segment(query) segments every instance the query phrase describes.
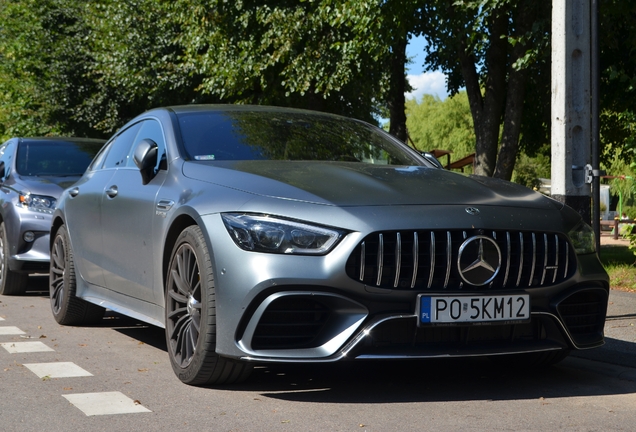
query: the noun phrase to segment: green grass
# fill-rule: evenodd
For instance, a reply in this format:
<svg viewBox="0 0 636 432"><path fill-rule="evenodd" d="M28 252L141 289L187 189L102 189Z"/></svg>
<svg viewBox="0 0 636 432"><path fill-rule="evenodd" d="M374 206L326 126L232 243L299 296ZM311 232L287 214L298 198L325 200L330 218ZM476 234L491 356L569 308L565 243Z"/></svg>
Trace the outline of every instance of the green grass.
<svg viewBox="0 0 636 432"><path fill-rule="evenodd" d="M608 273L610 277L610 288L625 291L636 291L636 257L633 251L627 246L606 245L601 247L600 254L601 261L605 269Z"/></svg>

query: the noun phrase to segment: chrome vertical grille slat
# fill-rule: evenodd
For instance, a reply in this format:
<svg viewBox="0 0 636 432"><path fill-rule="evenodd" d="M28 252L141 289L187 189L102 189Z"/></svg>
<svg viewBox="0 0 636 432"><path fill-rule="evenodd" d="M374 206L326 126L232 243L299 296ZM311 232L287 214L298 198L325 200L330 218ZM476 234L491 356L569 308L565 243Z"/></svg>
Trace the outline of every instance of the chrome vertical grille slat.
<svg viewBox="0 0 636 432"><path fill-rule="evenodd" d="M509 273L510 269L511 255L511 245L510 232L506 232L506 257L507 255L506 264L506 268L503 283L503 287L506 287L508 280Z"/></svg>
<svg viewBox="0 0 636 432"><path fill-rule="evenodd" d="M413 289L418 290L476 291L483 290L485 286L474 286L462 279L460 272L459 250L462 245L477 236L490 239L498 245L500 269L488 286L489 290L502 290L521 286L530 288L557 284L571 277L576 270L576 257L566 236L562 234L542 232L530 232L495 230L487 232L477 229L458 230L403 230L372 233L363 238L350 256L346 268L347 274L357 282L365 285L391 290ZM468 247L464 253L475 254ZM476 259L467 255L470 260Z"/></svg>
<svg viewBox="0 0 636 432"><path fill-rule="evenodd" d="M544 283L548 265L548 243L547 234L543 233L544 243L544 247L543 245L544 254L543 271L541 279L540 285L543 285Z"/></svg>
<svg viewBox="0 0 636 432"><path fill-rule="evenodd" d="M555 270L554 268L552 283L554 284L556 280L558 272L559 266L559 239L557 235L555 235Z"/></svg>
<svg viewBox="0 0 636 432"><path fill-rule="evenodd" d="M419 240L418 233L414 231L413 236L413 269L411 285L411 289L415 287L417 278L419 261Z"/></svg>
<svg viewBox="0 0 636 432"><path fill-rule="evenodd" d="M401 266L402 247L401 240L401 235L399 231L396 235L395 261L395 269L394 288L398 288Z"/></svg>
<svg viewBox="0 0 636 432"><path fill-rule="evenodd" d="M433 231L431 231L430 236L430 246L429 250L430 254L430 269L429 278L427 286L427 288L431 288L434 274L435 266L435 235Z"/></svg>
<svg viewBox="0 0 636 432"><path fill-rule="evenodd" d="M532 283L534 278L536 262L536 249L537 245L536 241L536 237L535 233L531 233L532 243L532 261L529 280L528 282L528 286L532 286Z"/></svg>
<svg viewBox="0 0 636 432"><path fill-rule="evenodd" d="M519 287L521 280L523 270L524 256L524 244L523 233L519 232L519 245L520 251L519 258L518 271L518 275L516 283L516 287Z"/></svg>
<svg viewBox="0 0 636 432"><path fill-rule="evenodd" d="M359 279L360 281L364 281L365 270L366 254L366 244L363 240L360 247L361 251L360 256L360 264Z"/></svg>
<svg viewBox="0 0 636 432"><path fill-rule="evenodd" d="M384 263L384 243L383 234L380 233L379 236L378 246L377 261L377 280L376 285L380 287L381 283L382 275Z"/></svg>
<svg viewBox="0 0 636 432"><path fill-rule="evenodd" d="M446 254L446 274L444 284L443 286L445 290L448 286L450 275L452 263L452 245L451 232L447 231Z"/></svg>

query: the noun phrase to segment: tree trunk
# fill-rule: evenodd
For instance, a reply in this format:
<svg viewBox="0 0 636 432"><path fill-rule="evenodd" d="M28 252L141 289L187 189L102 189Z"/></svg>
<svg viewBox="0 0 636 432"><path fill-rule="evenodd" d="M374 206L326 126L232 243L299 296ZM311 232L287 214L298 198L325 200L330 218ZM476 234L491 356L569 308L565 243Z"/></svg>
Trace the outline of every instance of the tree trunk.
<svg viewBox="0 0 636 432"><path fill-rule="evenodd" d="M488 73L483 93L476 69L476 64L465 43L459 50L462 75L466 84L467 93L472 114L476 138L475 157L475 175L492 176L495 170L499 137L499 128L503 112L505 98L506 72L507 40L501 37L506 35L508 17L504 14L498 14L494 12L490 22L491 42L486 55L486 66Z"/></svg>
<svg viewBox="0 0 636 432"><path fill-rule="evenodd" d="M398 139L403 142L407 142L407 136L405 106L406 74L405 73L407 40L405 35L399 39L392 47L392 55L390 61L390 85L388 103L390 118L390 122L389 133Z"/></svg>
<svg viewBox="0 0 636 432"><path fill-rule="evenodd" d="M506 180L511 180L519 148L519 142L526 86L528 74L526 69L517 70L511 65L526 54L527 44L519 42L513 46L510 62L508 84L503 123L503 132L495 171L493 176ZM514 37L522 37L531 29L535 16L535 6L526 0L518 8L518 14L515 20L516 26Z"/></svg>

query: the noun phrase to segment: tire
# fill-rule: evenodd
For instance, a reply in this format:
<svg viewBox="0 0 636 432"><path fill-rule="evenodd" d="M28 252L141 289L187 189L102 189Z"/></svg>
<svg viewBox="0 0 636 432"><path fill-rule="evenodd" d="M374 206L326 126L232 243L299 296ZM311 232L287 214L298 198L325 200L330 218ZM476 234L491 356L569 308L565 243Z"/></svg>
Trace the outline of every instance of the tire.
<svg viewBox="0 0 636 432"><path fill-rule="evenodd" d="M23 295L26 291L28 280L28 274L15 272L10 270L9 265L10 250L8 240L7 242L6 227L3 221L0 225L0 294L5 295Z"/></svg>
<svg viewBox="0 0 636 432"><path fill-rule="evenodd" d="M245 380L251 372L253 365L220 356L215 352L216 344L216 313L214 280L210 255L203 234L198 226L194 225L183 230L179 236L171 254L170 263L166 277L166 316L166 338L170 360L174 372L183 383L194 385L213 385L237 383Z"/></svg>
<svg viewBox="0 0 636 432"><path fill-rule="evenodd" d="M490 357L491 361L498 366L515 368L520 367L533 368L537 369L551 366L558 363L566 358L570 354L570 350L566 349L560 349L562 350L531 353L518 354L495 356Z"/></svg>
<svg viewBox="0 0 636 432"><path fill-rule="evenodd" d="M73 253L66 228L63 224L57 231L52 247L49 280L49 288L52 312L55 319L61 325L76 325L93 324L100 321L103 317L105 309L76 297L76 275L74 265Z"/></svg>

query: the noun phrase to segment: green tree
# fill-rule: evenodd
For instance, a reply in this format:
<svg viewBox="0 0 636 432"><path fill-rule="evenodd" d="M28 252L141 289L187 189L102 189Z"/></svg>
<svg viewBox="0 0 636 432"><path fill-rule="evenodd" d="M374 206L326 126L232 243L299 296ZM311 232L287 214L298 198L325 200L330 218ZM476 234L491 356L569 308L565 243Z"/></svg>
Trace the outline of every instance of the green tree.
<svg viewBox="0 0 636 432"><path fill-rule="evenodd" d="M430 70L440 69L446 73L449 93L453 96L462 86L466 88L472 114L476 140L476 173L510 180L519 148L525 94L530 79L549 79L549 77L531 75L529 71L547 52L550 3L530 0L432 0L422 4L422 32L429 42L427 49L427 65Z"/></svg>
<svg viewBox="0 0 636 432"><path fill-rule="evenodd" d="M424 95L420 103L413 99L406 101L407 124L409 135L416 148L422 151L429 151L435 149L447 150L452 152L452 159L456 160L474 153L475 145L475 134L467 96L465 91L461 91L454 96L448 98L443 101L433 95Z"/></svg>

